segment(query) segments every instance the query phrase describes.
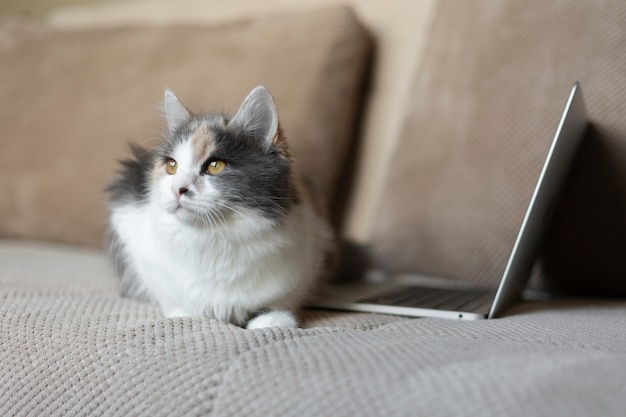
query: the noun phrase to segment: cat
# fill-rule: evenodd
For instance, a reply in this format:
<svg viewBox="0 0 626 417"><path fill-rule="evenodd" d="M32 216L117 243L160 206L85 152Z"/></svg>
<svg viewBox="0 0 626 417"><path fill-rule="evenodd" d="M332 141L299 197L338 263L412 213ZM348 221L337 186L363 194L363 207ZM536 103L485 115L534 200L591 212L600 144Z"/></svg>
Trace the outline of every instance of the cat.
<svg viewBox="0 0 626 417"><path fill-rule="evenodd" d="M276 326L281 327L297 327L296 311L321 277L328 274L334 249L334 233L328 221L316 210L309 192L295 173L293 160L279 125L277 107L266 87L258 86L250 92L232 118L217 114L193 114L169 89L164 92L164 108L168 131L153 150L131 145L132 157L121 162L121 170L108 188L110 195L110 217L111 255L115 262L123 295L157 303L165 317L189 316L214 318L250 329Z"/></svg>

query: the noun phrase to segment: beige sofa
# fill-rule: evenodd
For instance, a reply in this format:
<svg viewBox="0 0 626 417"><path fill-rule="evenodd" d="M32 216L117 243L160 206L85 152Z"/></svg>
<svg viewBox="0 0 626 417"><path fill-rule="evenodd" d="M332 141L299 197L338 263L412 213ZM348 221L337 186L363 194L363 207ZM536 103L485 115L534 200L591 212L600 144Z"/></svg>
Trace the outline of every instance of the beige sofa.
<svg viewBox="0 0 626 417"><path fill-rule="evenodd" d="M0 415L232 415L236 416L311 415L417 415L622 416L626 407L626 182L626 6L620 1L594 2L453 0L403 1L299 2L242 0L227 2L147 0L59 10L42 23L8 17L0 29ZM233 111L251 87L262 82L273 92L296 160L326 201L326 209L343 236L370 246L372 266L392 271L448 276L485 285L498 281L571 84L581 81L591 124L551 224L531 286L557 295L549 301L520 301L501 318L485 321L427 319L303 309L300 328L247 330L206 318L163 319L155 306L120 297L105 245L106 197L102 190L130 141L148 143L160 133L158 102L166 85L194 109Z"/></svg>

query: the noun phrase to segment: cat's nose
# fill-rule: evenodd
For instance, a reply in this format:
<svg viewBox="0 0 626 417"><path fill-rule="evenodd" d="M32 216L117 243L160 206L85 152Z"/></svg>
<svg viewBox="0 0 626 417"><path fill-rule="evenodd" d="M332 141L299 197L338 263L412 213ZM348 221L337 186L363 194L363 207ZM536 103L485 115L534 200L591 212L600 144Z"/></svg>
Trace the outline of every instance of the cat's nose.
<svg viewBox="0 0 626 417"><path fill-rule="evenodd" d="M171 185L171 191L175 197L178 199L185 195L190 198L193 193L191 189L191 181L188 177L181 176L181 178L175 178Z"/></svg>
<svg viewBox="0 0 626 417"><path fill-rule="evenodd" d="M181 186L173 185L171 189L173 191L172 192L176 198L180 198L182 195L187 194L191 195L190 194L189 188L186 186Z"/></svg>

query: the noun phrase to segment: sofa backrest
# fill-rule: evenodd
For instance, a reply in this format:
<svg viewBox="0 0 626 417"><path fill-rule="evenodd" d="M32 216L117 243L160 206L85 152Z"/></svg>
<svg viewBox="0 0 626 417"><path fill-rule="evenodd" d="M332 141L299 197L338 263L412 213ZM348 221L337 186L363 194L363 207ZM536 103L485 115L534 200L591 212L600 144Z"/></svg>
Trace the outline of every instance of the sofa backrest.
<svg viewBox="0 0 626 417"><path fill-rule="evenodd" d="M586 1L568 2L537 0L467 1L441 0L437 10L424 59L415 76L407 118L398 140L373 225L371 239L377 265L387 269L451 277L491 285L500 279L571 86L577 79L581 83L592 125L563 196L543 252L546 280L552 288L567 291L626 294L626 143L626 3L619 1Z"/></svg>
<svg viewBox="0 0 626 417"><path fill-rule="evenodd" d="M165 86L171 89L194 111L234 113L245 96L256 85L265 84L274 95L290 148L308 182L325 200L322 204L325 209L331 204L353 139L371 48L370 38L349 9L339 6L298 13L245 19L216 26L167 25L133 28L88 29L77 31L53 30L36 24L8 23L0 26L0 135L2 150L0 154L0 236L48 240L102 247L107 219L107 196L103 191L117 169L117 160L128 156L128 141L148 145L160 134L164 124L160 117L159 105Z"/></svg>

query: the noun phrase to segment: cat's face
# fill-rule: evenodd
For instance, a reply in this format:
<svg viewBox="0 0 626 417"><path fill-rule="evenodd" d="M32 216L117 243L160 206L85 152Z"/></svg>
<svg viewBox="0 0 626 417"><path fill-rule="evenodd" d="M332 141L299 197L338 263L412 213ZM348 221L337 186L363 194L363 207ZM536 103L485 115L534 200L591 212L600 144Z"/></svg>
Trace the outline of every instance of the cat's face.
<svg viewBox="0 0 626 417"><path fill-rule="evenodd" d="M193 116L171 93L166 92L165 108L170 130L169 136L158 150L152 174L151 197L162 209L184 222L199 225L224 224L234 217L248 215L252 212L272 221L279 221L297 200L296 192L291 180L290 160L279 131L276 112L272 99L263 87L254 90L243 103L238 113L230 120L220 115Z"/></svg>

